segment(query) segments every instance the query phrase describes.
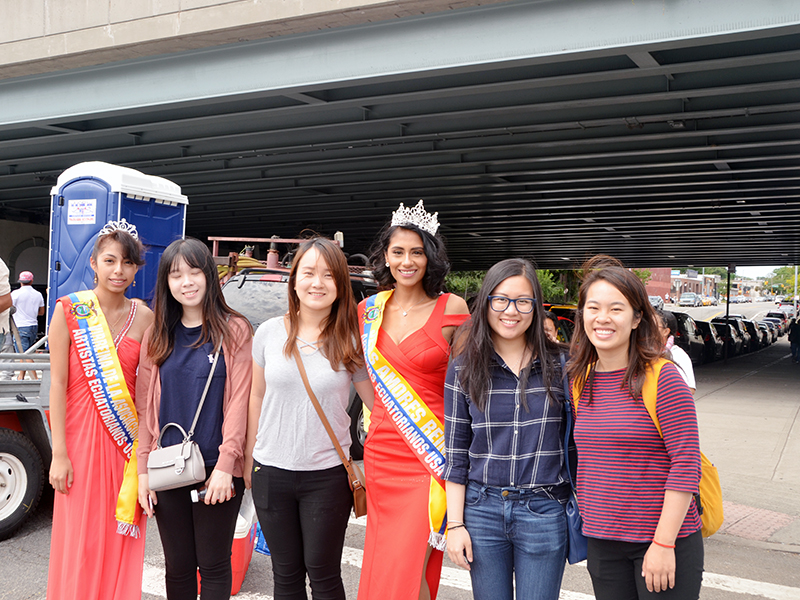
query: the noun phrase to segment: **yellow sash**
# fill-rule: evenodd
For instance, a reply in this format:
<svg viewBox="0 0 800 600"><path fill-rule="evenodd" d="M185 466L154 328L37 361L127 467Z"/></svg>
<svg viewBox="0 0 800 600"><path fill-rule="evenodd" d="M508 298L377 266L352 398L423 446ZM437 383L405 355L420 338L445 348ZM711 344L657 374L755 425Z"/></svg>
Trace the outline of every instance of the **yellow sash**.
<svg viewBox="0 0 800 600"><path fill-rule="evenodd" d="M141 516L141 509L138 502L138 481L136 455L138 440L138 421L135 406L130 394L108 324L93 291L85 290L68 295L66 316L72 342L80 359L89 393L102 423L125 461L124 477L119 493L116 507L117 533L139 538L140 533L138 523Z"/></svg>
<svg viewBox="0 0 800 600"><path fill-rule="evenodd" d="M445 485L441 478L445 465L444 426L402 375L383 357L376 347L377 337L382 322L384 306L393 292L385 291L367 299L363 321L362 342L365 354L367 369L376 392L376 400L383 404L388 415L409 448L430 474L429 499L429 521L430 527L429 544L435 548L444 551L446 547L446 508Z"/></svg>

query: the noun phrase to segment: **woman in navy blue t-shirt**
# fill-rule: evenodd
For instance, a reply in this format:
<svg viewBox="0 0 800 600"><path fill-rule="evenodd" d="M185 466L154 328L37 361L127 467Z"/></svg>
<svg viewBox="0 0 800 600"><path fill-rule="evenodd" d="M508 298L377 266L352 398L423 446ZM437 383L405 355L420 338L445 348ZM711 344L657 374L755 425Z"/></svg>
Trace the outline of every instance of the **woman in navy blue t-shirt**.
<svg viewBox="0 0 800 600"><path fill-rule="evenodd" d="M226 600L230 597L232 578L230 555L238 511L244 490L243 469L248 405L252 373L252 332L247 320L227 306L221 293L214 261L207 247L199 240L188 238L173 242L164 252L159 265L154 300L155 324L146 332L141 349L136 401L140 421L138 461L140 503L149 516L156 516L166 562L166 590L168 600L195 600L197 596L197 571L202 579L201 600ZM206 466L206 482L154 493L148 487L147 460L156 443L161 428L168 423L176 423L189 432L219 347L220 353L192 438L199 446ZM162 439L163 446L181 443L182 436L177 428L169 427ZM204 501L192 502L191 491L203 487L207 488Z"/></svg>

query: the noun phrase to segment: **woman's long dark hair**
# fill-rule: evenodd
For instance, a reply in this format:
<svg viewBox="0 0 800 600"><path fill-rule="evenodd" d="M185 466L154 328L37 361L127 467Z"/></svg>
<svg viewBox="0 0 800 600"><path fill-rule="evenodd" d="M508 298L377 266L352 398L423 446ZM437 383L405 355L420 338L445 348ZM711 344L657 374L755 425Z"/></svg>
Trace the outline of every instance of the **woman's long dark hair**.
<svg viewBox="0 0 800 600"><path fill-rule="evenodd" d="M374 275L381 289L392 289L396 281L386 263L385 254L388 250L392 235L396 230L401 228L418 234L423 242L423 247L427 260L427 265L422 280L423 289L428 297L435 298L445 290L445 278L450 270L450 265L443 240L440 236L431 234L409 223L397 226L387 225L379 233L372 247L370 254L370 262L372 266Z"/></svg>
<svg viewBox="0 0 800 600"><path fill-rule="evenodd" d="M517 276L525 277L531 285L535 299L531 325L525 333L526 345L532 355L530 363L523 367L520 374L521 399L524 409L528 410L525 394L526 385L534 360L538 358L541 366L543 383L551 402L556 401L549 392L553 383L561 385L560 381L556 381L556 367L560 348L545 335L543 321L542 291L533 265L525 259L507 259L496 264L487 272L474 303L471 319L464 325L456 343L457 352L461 367L459 377L472 402L481 410L485 409L491 377L491 366L494 354L491 326L488 321L489 296L506 279Z"/></svg>
<svg viewBox="0 0 800 600"><path fill-rule="evenodd" d="M624 267L620 261L610 256L598 255L588 260L583 267L583 279L580 288L573 335L570 350L570 359L567 366L570 379L576 383L580 392L587 388L586 403L591 402L592 381L598 356L596 350L589 339L584 327L583 314L589 288L597 281L605 281L619 290L634 310L634 317L640 319L638 326L631 331L628 361L622 385L623 389L627 388L632 397L636 398L641 394L646 370L650 364L662 356L664 347L659 330L658 321L653 308L649 301L646 289L640 278Z"/></svg>
<svg viewBox="0 0 800 600"><path fill-rule="evenodd" d="M173 296L169 287L169 275L176 263L182 258L190 267L202 270L206 280L206 289L202 304L203 323L201 337L196 346L200 346L210 341L217 348L222 339L229 351L236 351L230 333L229 317L238 317L249 326L249 322L240 314L229 307L222 294L217 271L211 252L203 243L196 239L188 238L171 243L166 249L160 259L153 302L155 319L149 343L148 355L158 367L166 360L173 350L175 328L183 315L183 307Z"/></svg>
<svg viewBox="0 0 800 600"><path fill-rule="evenodd" d="M349 270L345 256L338 245L329 239L318 237L303 242L299 247L294 257L288 283L289 308L288 313L289 325L288 338L284 348L284 355L291 360L299 329L299 320L300 302L295 288L298 268L303 255L311 249L315 248L328 267L335 283L337 296L331 307L331 312L324 322L320 337L322 354L327 358L334 369L344 366L348 372L353 373L363 365L363 357L359 343L359 325L355 301L350 280Z"/></svg>

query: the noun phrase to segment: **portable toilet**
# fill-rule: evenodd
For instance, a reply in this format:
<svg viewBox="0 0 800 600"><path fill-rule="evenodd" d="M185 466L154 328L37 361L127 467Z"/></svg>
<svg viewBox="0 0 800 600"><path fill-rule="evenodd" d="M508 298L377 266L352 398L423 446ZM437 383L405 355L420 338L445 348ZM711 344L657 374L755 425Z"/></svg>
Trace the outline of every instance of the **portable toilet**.
<svg viewBox="0 0 800 600"><path fill-rule="evenodd" d="M140 298L149 302L153 295L159 260L164 250L171 242L184 236L188 200L178 185L160 177L146 175L133 169L101 162L84 162L69 168L61 174L52 190L47 314L49 324L57 299L67 294L93 287L94 273L90 266L89 259L98 233L108 221L124 219L137 227L139 238L145 246L145 263L136 274L134 283L125 294L130 298Z"/></svg>

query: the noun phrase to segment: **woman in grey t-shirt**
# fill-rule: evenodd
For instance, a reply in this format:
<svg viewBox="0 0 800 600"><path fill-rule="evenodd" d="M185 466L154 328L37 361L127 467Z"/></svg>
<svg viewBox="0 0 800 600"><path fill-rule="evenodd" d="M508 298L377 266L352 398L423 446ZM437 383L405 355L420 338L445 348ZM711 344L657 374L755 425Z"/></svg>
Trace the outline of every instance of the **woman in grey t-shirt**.
<svg viewBox="0 0 800 600"><path fill-rule="evenodd" d="M306 391L293 356L294 347L298 349L311 386L346 454L351 443L347 410L351 382L371 409L374 392L365 370L358 340L358 323L346 260L338 245L328 239L316 238L301 244L289 276L289 309L286 315L265 321L256 331L253 347L253 383L249 409L245 480L252 488L259 520L272 556L275 600L305 597L305 578L309 576L313 597L345 599L340 566L346 528L352 505L352 497L346 471Z"/></svg>

